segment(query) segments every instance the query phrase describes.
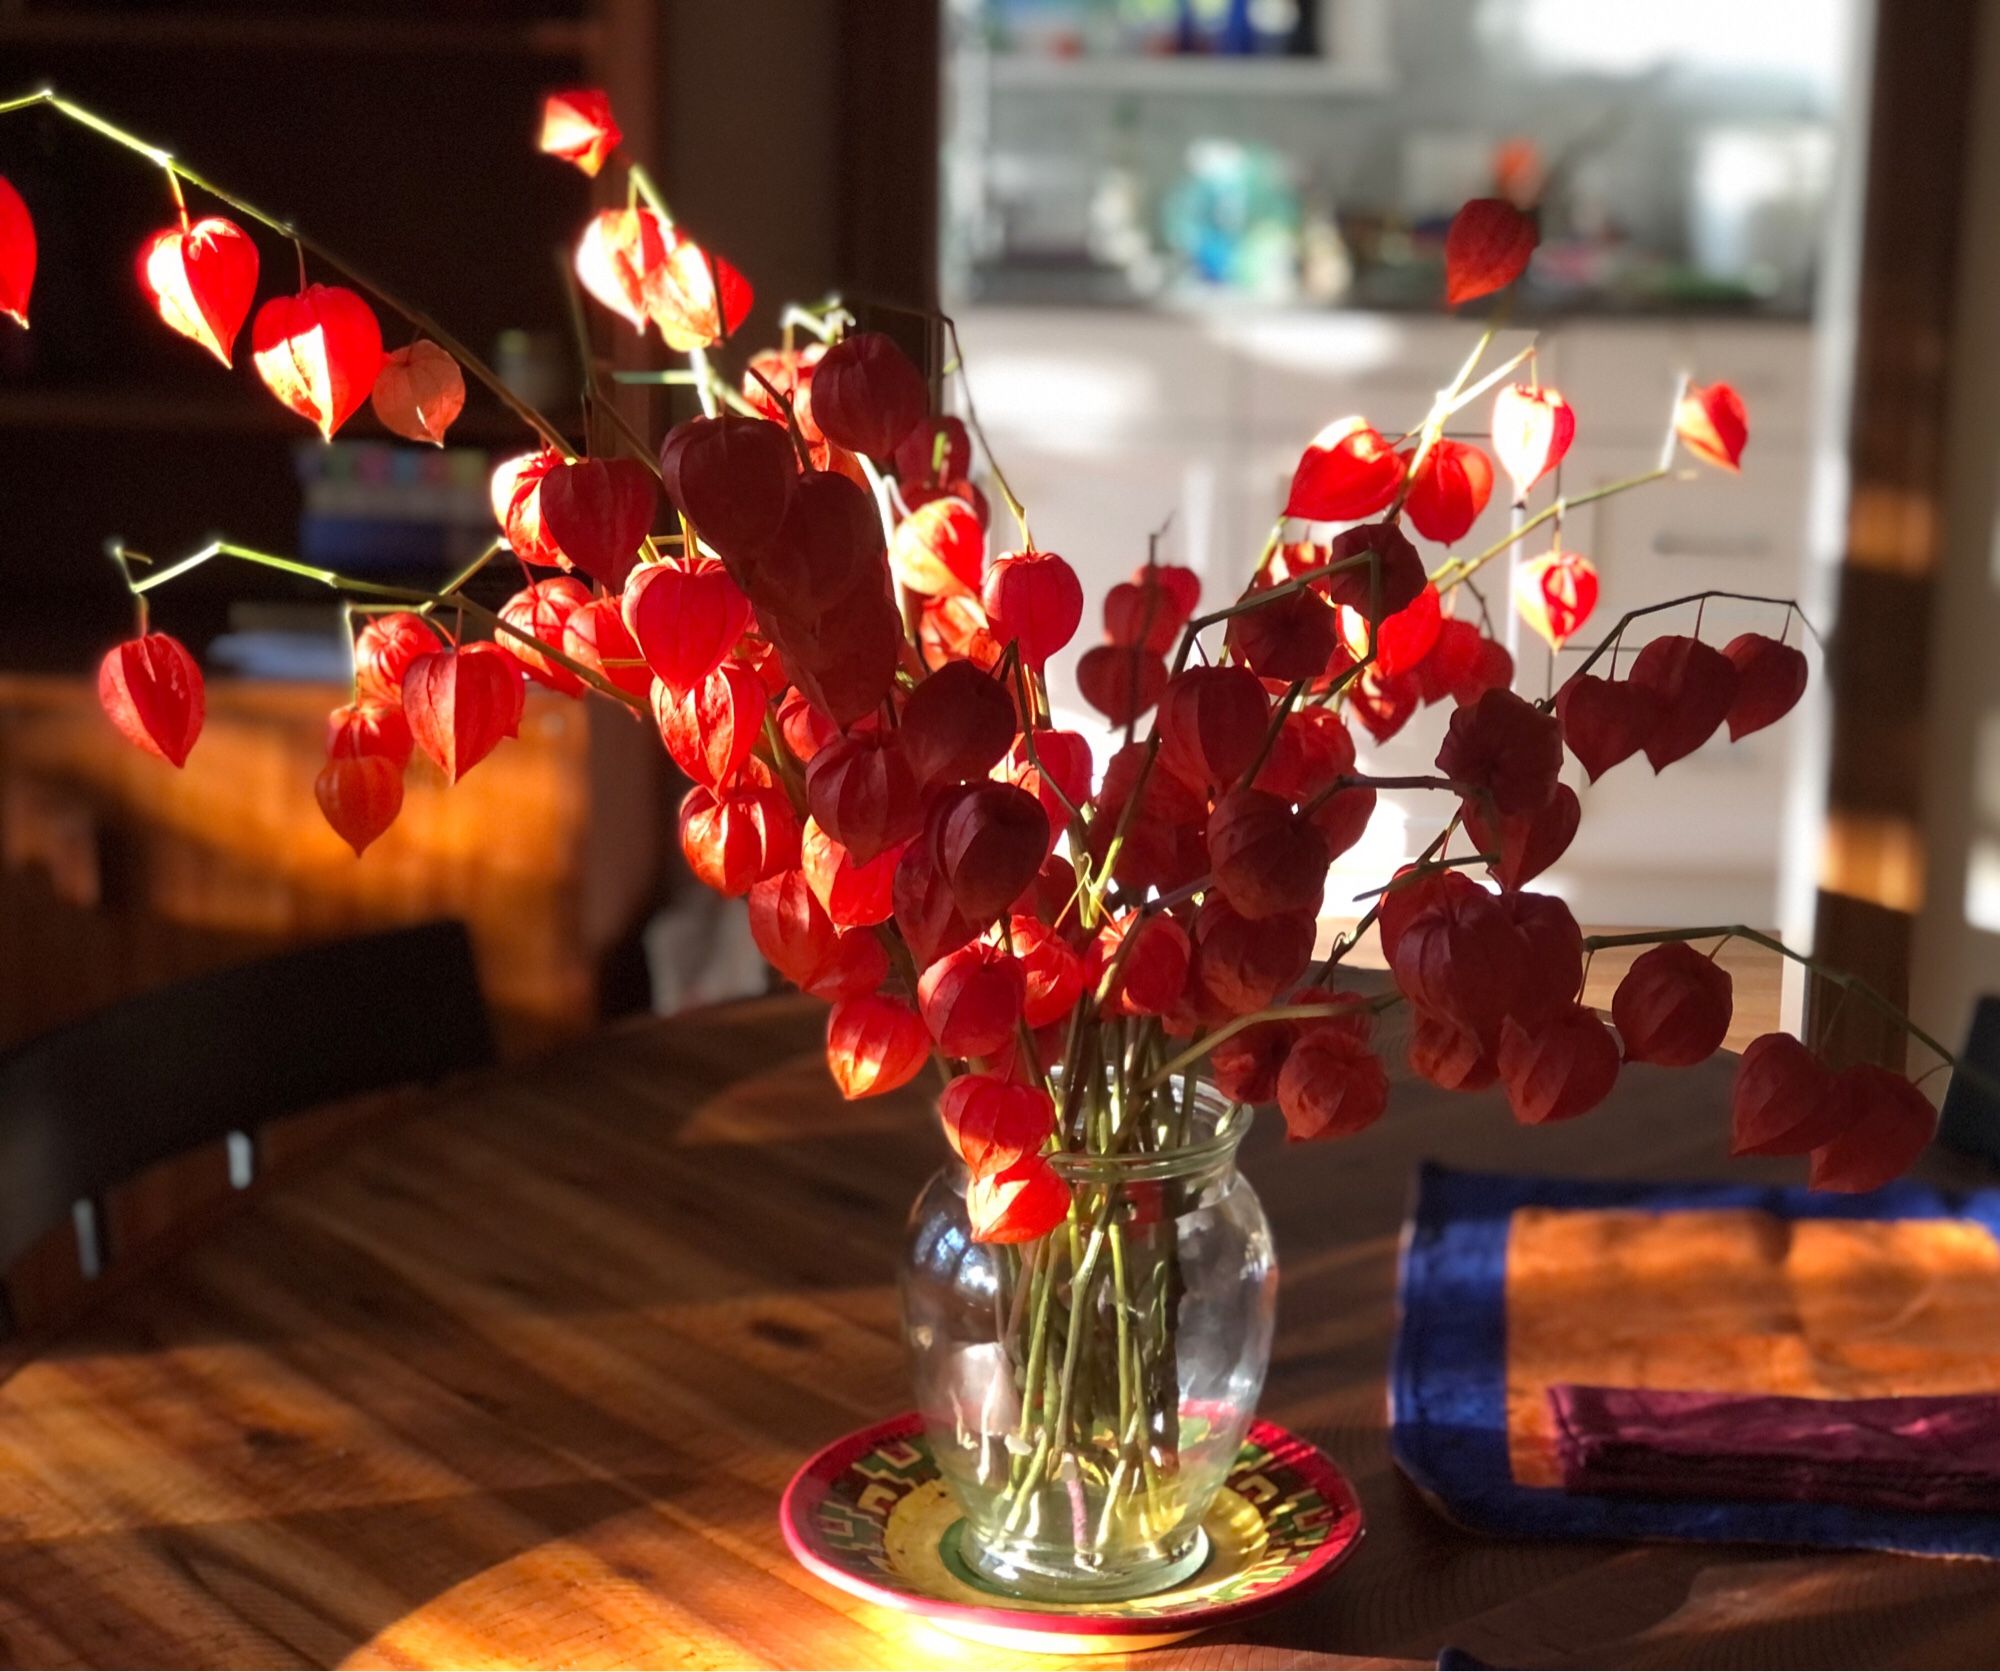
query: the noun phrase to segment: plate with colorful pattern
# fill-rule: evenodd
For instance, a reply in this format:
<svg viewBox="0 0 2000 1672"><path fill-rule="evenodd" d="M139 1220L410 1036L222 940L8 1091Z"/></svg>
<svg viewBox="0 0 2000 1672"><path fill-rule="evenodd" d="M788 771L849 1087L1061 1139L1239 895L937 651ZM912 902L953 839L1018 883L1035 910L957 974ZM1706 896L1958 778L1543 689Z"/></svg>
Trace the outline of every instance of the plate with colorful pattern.
<svg viewBox="0 0 2000 1672"><path fill-rule="evenodd" d="M1168 1644L1272 1606L1327 1575L1352 1553L1363 1532L1363 1518L1350 1482L1318 1448L1272 1422L1255 1423L1204 1526L1210 1545L1209 1559L1197 1573L1165 1592L1125 1601L1069 1605L1028 1601L996 1590L973 1575L956 1553L960 1511L933 1461L920 1416L913 1411L844 1437L808 1460L789 1484L780 1509L783 1534L794 1557L818 1577L872 1603L916 1615L943 1630L1019 1652L1068 1655L1135 1652Z"/></svg>

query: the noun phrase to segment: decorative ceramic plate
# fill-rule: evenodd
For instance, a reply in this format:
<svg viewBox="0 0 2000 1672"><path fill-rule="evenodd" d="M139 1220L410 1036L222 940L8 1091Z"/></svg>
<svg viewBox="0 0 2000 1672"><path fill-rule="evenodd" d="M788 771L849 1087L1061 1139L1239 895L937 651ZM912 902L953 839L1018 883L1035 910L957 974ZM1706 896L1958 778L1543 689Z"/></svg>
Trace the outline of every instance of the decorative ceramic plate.
<svg viewBox="0 0 2000 1672"><path fill-rule="evenodd" d="M781 1522L788 1547L806 1568L835 1586L879 1605L915 1614L941 1629L1016 1651L1068 1655L1138 1651L1167 1644L1273 1605L1330 1572L1351 1554L1364 1529L1360 1507L1349 1482L1319 1449L1271 1422L1256 1422L1205 1524L1211 1554L1198 1572L1164 1593L1123 1601L1064 1606L1023 1600L989 1587L968 1569L956 1551L960 1511L933 1461L919 1414L911 1412L845 1437L813 1457L793 1478L782 1501Z"/></svg>

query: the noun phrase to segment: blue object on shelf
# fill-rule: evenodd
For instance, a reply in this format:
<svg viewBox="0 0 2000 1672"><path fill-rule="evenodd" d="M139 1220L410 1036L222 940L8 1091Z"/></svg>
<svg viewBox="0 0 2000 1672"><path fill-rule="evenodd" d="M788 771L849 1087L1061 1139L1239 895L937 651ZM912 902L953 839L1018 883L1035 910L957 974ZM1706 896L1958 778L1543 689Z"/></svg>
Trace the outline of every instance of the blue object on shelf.
<svg viewBox="0 0 2000 1672"><path fill-rule="evenodd" d="M372 442L337 442L329 446L303 444L294 455L304 503L299 540L300 555L311 563L359 574L459 569L483 550L496 533L488 492L489 461L484 453L465 449L429 449Z"/></svg>

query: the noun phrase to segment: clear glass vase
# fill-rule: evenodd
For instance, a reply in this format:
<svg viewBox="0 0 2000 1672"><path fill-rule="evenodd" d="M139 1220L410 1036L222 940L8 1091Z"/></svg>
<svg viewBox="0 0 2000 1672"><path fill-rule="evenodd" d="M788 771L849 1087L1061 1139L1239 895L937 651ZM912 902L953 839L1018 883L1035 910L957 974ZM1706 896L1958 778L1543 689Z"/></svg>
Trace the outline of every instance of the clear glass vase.
<svg viewBox="0 0 2000 1672"><path fill-rule="evenodd" d="M1069 1218L1041 1240L1012 1246L973 1243L965 1205L966 1170L954 1161L931 1180L913 1210L901 1273L904 1326L931 1450L964 1512L955 1555L979 1578L1005 1593L1046 1601L1111 1601L1169 1588L1198 1569L1208 1553L1202 1522L1240 1448L1261 1391L1271 1346L1277 1273L1269 1227L1256 1194L1236 1169L1236 1147L1250 1115L1202 1088L1175 1114L1169 1092L1165 1148L1049 1157L1071 1191Z"/></svg>

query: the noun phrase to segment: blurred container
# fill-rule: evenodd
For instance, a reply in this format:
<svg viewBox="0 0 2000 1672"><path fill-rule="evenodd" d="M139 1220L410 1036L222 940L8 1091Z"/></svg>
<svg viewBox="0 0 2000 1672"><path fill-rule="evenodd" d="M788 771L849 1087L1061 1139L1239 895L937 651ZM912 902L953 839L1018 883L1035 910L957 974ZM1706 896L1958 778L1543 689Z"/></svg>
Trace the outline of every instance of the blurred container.
<svg viewBox="0 0 2000 1672"><path fill-rule="evenodd" d="M1716 126L1696 136L1689 194L1689 249L1694 266L1706 279L1741 282L1760 295L1803 299L1808 291L1818 243L1821 211L1830 189L1834 162L1834 135L1818 124L1775 122Z"/></svg>
<svg viewBox="0 0 2000 1672"><path fill-rule="evenodd" d="M483 453L465 449L436 450L372 442L301 443L293 455L304 501L299 543L301 556L310 563L353 573L445 571L472 561L496 535L488 495L489 460Z"/></svg>

